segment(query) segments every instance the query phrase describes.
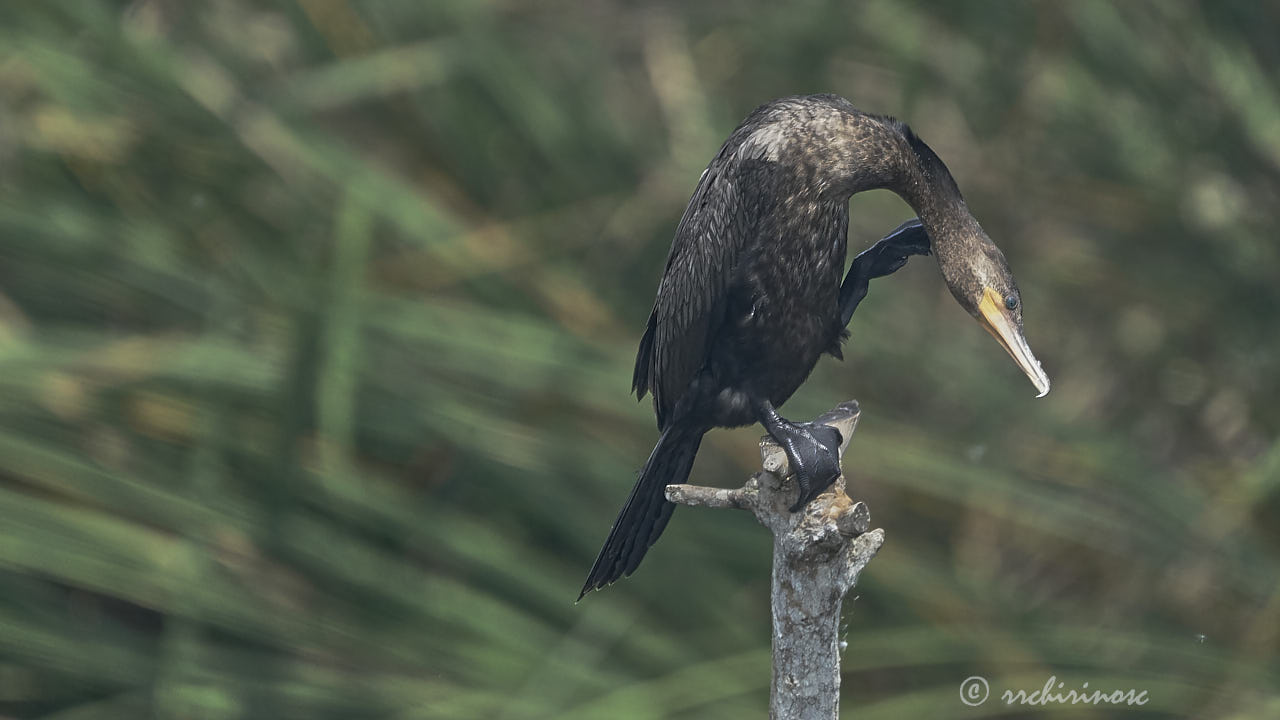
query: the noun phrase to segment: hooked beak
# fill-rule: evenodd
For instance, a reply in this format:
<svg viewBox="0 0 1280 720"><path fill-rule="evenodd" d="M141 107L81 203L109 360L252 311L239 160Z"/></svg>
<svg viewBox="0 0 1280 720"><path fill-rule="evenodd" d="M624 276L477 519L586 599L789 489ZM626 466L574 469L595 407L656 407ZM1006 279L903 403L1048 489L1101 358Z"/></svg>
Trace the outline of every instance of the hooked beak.
<svg viewBox="0 0 1280 720"><path fill-rule="evenodd" d="M1044 397L1050 390L1050 380L1033 354L1021 330L1006 310L1001 296L991 289L987 288L979 305L978 319L986 330L995 337L1033 383L1039 392L1038 397Z"/></svg>

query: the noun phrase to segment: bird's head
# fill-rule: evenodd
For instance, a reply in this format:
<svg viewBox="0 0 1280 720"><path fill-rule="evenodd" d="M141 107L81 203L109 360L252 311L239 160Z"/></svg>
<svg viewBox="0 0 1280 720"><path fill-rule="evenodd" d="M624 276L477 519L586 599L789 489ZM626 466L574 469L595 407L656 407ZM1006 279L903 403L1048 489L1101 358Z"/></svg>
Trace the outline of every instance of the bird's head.
<svg viewBox="0 0 1280 720"><path fill-rule="evenodd" d="M1022 300L1004 255L975 223L967 242L935 244L935 250L945 281L954 297L1002 346L1036 387L1041 398L1050 391L1050 380L1033 354L1024 336Z"/></svg>

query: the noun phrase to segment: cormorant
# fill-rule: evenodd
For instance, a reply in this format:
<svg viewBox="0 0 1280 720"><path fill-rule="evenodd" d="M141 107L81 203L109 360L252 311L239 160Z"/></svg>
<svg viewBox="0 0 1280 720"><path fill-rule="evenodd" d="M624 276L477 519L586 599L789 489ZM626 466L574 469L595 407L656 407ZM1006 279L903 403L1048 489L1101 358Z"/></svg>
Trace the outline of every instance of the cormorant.
<svg viewBox="0 0 1280 720"><path fill-rule="evenodd" d="M1001 343L1043 396L1050 383L1024 338L1021 299L1005 257L974 219L944 162L905 124L891 117L866 114L835 94L780 98L755 109L733 132L703 173L679 224L636 360L632 387L640 399L651 391L661 434L589 574L580 596L632 573L663 530L675 506L664 498L665 485L686 482L703 434L714 427L737 427L759 422L786 451L800 489L794 513L827 488L839 473L838 432L828 427L787 421L776 410L805 380L824 351L839 357L846 327L870 280L897 270L913 254L934 254L953 296ZM842 283L850 195L881 187L900 195L919 215L856 257Z"/></svg>

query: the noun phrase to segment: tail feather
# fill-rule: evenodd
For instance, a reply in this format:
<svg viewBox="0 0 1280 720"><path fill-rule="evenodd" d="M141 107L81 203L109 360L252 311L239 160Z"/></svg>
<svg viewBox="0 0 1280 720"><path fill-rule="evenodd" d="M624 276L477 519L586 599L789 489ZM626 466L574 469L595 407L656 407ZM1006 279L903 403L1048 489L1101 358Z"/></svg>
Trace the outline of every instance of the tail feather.
<svg viewBox="0 0 1280 720"><path fill-rule="evenodd" d="M675 505L665 500L665 487L670 484L680 484L687 480L703 436L707 430L674 423L663 432L631 491L591 569L578 600L590 591L601 588L635 571L649 548L655 543L667 524Z"/></svg>

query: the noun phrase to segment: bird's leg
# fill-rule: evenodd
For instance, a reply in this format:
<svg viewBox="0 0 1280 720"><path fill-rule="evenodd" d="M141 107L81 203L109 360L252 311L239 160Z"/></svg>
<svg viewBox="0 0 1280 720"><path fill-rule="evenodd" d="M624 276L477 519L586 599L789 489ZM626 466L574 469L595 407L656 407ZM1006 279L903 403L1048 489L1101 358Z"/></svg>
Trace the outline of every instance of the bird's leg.
<svg viewBox="0 0 1280 720"><path fill-rule="evenodd" d="M754 405L758 420L786 452L799 489L798 501L789 509L793 513L799 511L828 487L840 475L839 447L842 440L840 432L830 426L811 423L794 423L781 417L767 399L756 399Z"/></svg>
<svg viewBox="0 0 1280 720"><path fill-rule="evenodd" d="M847 327L857 306L867 294L870 279L891 274L903 266L911 255L928 255L930 251L930 240L921 222L915 218L903 224L856 257L851 265L840 290L840 327Z"/></svg>

